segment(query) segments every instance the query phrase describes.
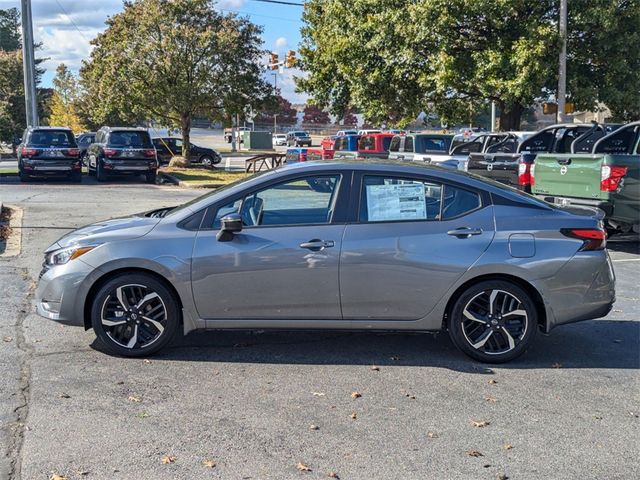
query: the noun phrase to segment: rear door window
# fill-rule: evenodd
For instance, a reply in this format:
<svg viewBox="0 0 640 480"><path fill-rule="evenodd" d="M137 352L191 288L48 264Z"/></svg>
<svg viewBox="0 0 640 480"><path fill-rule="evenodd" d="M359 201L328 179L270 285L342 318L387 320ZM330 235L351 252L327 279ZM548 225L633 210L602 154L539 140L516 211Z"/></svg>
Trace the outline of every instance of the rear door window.
<svg viewBox="0 0 640 480"><path fill-rule="evenodd" d="M407 136L409 137L405 137L404 148L404 152L414 152L413 137Z"/></svg>

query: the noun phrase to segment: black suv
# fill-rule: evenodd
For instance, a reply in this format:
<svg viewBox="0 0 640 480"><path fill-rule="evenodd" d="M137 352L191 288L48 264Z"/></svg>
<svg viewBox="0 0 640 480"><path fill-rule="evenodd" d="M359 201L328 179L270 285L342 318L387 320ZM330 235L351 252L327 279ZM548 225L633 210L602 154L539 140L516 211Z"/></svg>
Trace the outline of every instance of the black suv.
<svg viewBox="0 0 640 480"><path fill-rule="evenodd" d="M54 176L67 176L73 181L78 182L82 180L81 162L79 158L80 152L73 133L69 128L61 127L28 127L24 132L21 143L17 146L17 155L20 181L25 182L33 177Z"/></svg>
<svg viewBox="0 0 640 480"><path fill-rule="evenodd" d="M99 182L105 181L109 175L145 175L147 183L155 183L158 166L157 154L148 131L141 128L107 127L102 127L96 134L95 142L88 147L87 151L88 175L95 175Z"/></svg>
<svg viewBox="0 0 640 480"><path fill-rule="evenodd" d="M160 138L153 138L152 140L157 152L160 164L168 164L173 156L182 155L182 149L183 143L182 139L173 137L164 137ZM210 148L200 147L190 142L190 159L191 163L199 163L206 168L213 168L214 165L221 162L221 155L215 150Z"/></svg>
<svg viewBox="0 0 640 480"><path fill-rule="evenodd" d="M96 132L86 132L76 136L77 143L80 150L80 159L86 167L87 161L86 157L88 146L95 142Z"/></svg>

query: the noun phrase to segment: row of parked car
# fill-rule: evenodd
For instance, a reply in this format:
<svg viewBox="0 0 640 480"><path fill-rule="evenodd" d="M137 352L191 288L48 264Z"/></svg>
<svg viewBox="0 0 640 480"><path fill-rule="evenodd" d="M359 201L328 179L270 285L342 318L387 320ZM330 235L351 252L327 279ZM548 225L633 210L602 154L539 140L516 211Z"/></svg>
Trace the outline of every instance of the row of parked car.
<svg viewBox="0 0 640 480"><path fill-rule="evenodd" d="M98 181L105 181L110 175L143 175L148 183L155 183L158 167L168 163L172 157L182 153L182 140L174 137L152 138L147 130L142 128L103 127L96 132L88 132L75 136L69 128L61 127L30 127L25 130L17 150L19 177L22 182L26 182L35 177L67 176L73 182L82 182L82 167L86 165L89 175L94 175ZM190 159L192 163L198 163L207 168L211 168L222 160L220 154L212 149L198 146L190 143Z"/></svg>
<svg viewBox="0 0 640 480"><path fill-rule="evenodd" d="M559 205L577 205L597 207L604 211L608 228L613 231L640 231L640 121L627 124L558 124L544 128L537 132L511 132L489 133L477 132L471 135L450 135L424 132L397 134L383 132L361 135L350 133L323 138L320 149L290 149L287 153L287 163L312 160L386 158L393 160L423 162L487 177Z"/></svg>

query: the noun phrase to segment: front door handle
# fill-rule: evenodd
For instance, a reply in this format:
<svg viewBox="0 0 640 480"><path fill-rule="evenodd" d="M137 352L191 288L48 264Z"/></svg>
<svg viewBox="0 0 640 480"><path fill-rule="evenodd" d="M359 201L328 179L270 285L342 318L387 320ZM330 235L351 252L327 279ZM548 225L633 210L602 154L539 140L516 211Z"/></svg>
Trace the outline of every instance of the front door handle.
<svg viewBox="0 0 640 480"><path fill-rule="evenodd" d="M300 248L304 248L313 251L321 251L327 248L334 247L335 243L331 240L312 239L312 240L299 244Z"/></svg>
<svg viewBox="0 0 640 480"><path fill-rule="evenodd" d="M480 235L483 233L482 229L476 229L464 227L463 228L459 228L448 231L447 234L451 236L455 236L459 238L468 238L474 235Z"/></svg>

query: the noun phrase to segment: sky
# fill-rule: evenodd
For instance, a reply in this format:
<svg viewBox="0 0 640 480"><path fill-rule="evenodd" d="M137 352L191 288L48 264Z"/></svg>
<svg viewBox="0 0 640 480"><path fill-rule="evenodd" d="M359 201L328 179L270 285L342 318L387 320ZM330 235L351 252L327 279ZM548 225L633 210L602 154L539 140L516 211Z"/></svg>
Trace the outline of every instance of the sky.
<svg viewBox="0 0 640 480"><path fill-rule="evenodd" d="M107 18L123 9L123 0L31 0L35 40L43 44L36 56L50 58L43 66L48 70L43 77L42 86L50 87L58 64L64 63L76 73L83 59L88 58L90 50L89 41L105 28L104 22ZM278 52L281 60L289 49L296 50L300 39L302 7L261 2L256 0L218 0L216 4L218 9L224 12L235 12L248 17L255 23L263 27L264 48L268 50ZM293 75L300 75L299 71L285 69L283 73L278 73L277 84L283 96L293 103L304 103L307 97L303 94L295 93ZM15 7L20 9L20 0L0 0L0 10ZM271 82L275 81L269 70L264 76ZM290 0L294 3L302 3L302 0Z"/></svg>

